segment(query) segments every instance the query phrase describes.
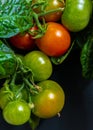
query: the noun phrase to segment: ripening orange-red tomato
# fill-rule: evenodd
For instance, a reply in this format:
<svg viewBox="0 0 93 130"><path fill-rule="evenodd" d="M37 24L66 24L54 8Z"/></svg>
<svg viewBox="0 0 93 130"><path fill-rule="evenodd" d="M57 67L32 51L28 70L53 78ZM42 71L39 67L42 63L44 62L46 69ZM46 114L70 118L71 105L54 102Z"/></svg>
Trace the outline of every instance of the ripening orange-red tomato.
<svg viewBox="0 0 93 130"><path fill-rule="evenodd" d="M23 50L31 50L35 47L34 40L33 36L29 33L27 32L23 32L25 33L20 33L14 36L9 38L9 40L10 44L18 49ZM29 29L29 31L33 31L37 29L37 27L31 27L33 28Z"/></svg>
<svg viewBox="0 0 93 130"><path fill-rule="evenodd" d="M45 33L45 35L40 38L36 39L35 42L39 49L49 56L53 56L57 57L62 55L67 52L67 51L69 48L71 44L71 37L69 31L61 24L54 22L48 22L47 29Z"/></svg>

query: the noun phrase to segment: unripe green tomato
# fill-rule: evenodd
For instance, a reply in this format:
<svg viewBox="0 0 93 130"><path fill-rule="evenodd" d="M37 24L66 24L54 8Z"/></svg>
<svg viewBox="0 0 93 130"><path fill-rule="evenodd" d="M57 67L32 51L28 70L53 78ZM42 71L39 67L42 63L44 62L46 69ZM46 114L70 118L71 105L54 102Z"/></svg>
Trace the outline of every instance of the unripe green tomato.
<svg viewBox="0 0 93 130"><path fill-rule="evenodd" d="M66 3L65 8L63 12L61 20L63 25L69 30L73 32L77 32L83 30L88 24L89 23L92 12L92 4L91 0L66 0Z"/></svg>
<svg viewBox="0 0 93 130"><path fill-rule="evenodd" d="M5 108L3 110L3 117L6 122L12 125L21 125L25 123L30 119L31 111L30 107L28 105L25 101L19 100L15 100L10 102L5 106Z"/></svg>
<svg viewBox="0 0 93 130"><path fill-rule="evenodd" d="M44 52L38 51L32 51L28 53L24 56L24 61L23 59L24 64L32 70L34 80L36 81L40 81L48 79L51 75L52 73L52 64L48 56L43 53Z"/></svg>

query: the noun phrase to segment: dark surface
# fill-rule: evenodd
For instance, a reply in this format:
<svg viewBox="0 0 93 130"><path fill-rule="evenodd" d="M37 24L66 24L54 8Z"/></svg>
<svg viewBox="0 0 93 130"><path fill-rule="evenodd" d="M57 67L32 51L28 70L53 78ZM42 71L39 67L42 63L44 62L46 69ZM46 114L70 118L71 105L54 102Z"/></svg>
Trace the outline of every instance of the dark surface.
<svg viewBox="0 0 93 130"><path fill-rule="evenodd" d="M56 117L50 119L42 120L41 120L40 124L36 130L93 130L93 81L91 80L85 80L82 76L81 70L81 66L79 60L79 52L75 52L75 53L70 54L68 58L63 62L63 64L56 66L54 66L53 76L50 78L56 81L63 87L66 97L65 105L61 113L61 117L60 118L56 116ZM21 126L12 126L8 124L3 120L1 112L0 113L0 130L31 130L31 129L28 123L25 124Z"/></svg>

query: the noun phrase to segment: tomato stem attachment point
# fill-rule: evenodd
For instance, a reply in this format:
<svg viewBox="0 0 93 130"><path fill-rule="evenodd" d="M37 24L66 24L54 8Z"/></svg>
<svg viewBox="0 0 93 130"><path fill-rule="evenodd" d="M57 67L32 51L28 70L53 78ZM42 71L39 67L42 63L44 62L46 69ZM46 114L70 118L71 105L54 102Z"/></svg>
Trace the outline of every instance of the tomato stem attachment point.
<svg viewBox="0 0 93 130"><path fill-rule="evenodd" d="M38 38L43 36L45 34L46 30L46 25L43 20L43 27L39 20L39 16L34 12L33 13L33 17L35 21L38 28L38 34L33 38Z"/></svg>
<svg viewBox="0 0 93 130"><path fill-rule="evenodd" d="M38 94L38 90L35 86L34 84L33 86L33 84L29 82L29 80L24 77L24 79L23 79L25 83L29 88L28 88L31 93L34 94Z"/></svg>
<svg viewBox="0 0 93 130"><path fill-rule="evenodd" d="M41 16L47 15L51 13L57 12L61 11L62 13L64 9L64 6L63 8L59 8L47 11L46 12L38 13L38 17L43 17Z"/></svg>

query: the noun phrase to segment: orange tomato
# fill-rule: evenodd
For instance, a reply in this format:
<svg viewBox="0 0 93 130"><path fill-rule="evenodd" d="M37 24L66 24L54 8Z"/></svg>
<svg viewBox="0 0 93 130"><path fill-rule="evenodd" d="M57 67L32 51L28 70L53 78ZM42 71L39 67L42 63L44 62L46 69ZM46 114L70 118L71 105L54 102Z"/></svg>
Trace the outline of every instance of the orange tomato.
<svg viewBox="0 0 93 130"><path fill-rule="evenodd" d="M71 37L69 31L61 24L54 22L48 22L47 25L48 23L47 29L45 35L40 38L36 39L35 42L39 49L49 56L53 56L57 57L63 55L65 53L66 53L70 46L71 42Z"/></svg>

